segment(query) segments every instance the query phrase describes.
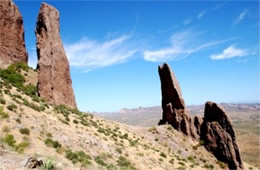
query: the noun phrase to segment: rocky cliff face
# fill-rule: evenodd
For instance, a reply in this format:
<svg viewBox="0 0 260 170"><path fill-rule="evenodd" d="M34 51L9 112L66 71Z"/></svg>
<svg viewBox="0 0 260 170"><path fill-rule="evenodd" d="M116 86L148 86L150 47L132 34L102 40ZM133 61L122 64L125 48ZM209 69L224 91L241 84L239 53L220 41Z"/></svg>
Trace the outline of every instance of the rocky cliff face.
<svg viewBox="0 0 260 170"><path fill-rule="evenodd" d="M38 63L37 67L38 71L38 91L40 96L46 98L50 103L58 105L63 104L67 106L72 108L76 108L76 104L74 94L72 87L72 80L71 82L69 63L60 37L59 16L59 12L53 7L45 3L42 3L38 17L36 29L35 33L37 38L37 47Z"/></svg>
<svg viewBox="0 0 260 170"><path fill-rule="evenodd" d="M230 169L243 169L243 166L238 146L236 142L236 139L234 130L230 119L221 106L219 106L215 103L211 102L207 102L205 106L204 120L201 126L201 133L200 131L201 140L203 140L205 144L206 149L214 154L216 158L223 162L227 162L229 166Z"/></svg>
<svg viewBox="0 0 260 170"><path fill-rule="evenodd" d="M23 20L21 15L16 5L10 0L1 0L0 3L0 68L5 68L9 65L18 62L22 62L20 61L27 63L28 59L28 55L26 51L24 39L24 33Z"/></svg>
<svg viewBox="0 0 260 170"><path fill-rule="evenodd" d="M159 66L159 73L161 82L162 98L163 119L159 121L159 125L168 123L172 125L176 130L180 131L186 135L191 137L197 140L203 140L205 145L206 149L210 152L219 160L228 164L229 168L238 170L243 169L243 166L238 147L235 137L235 133L230 119L222 108L215 103L207 102L205 108L204 118L196 116L194 118L190 117L185 107L184 100L182 97L180 88L177 80L170 68L168 64L165 63L161 66Z"/></svg>
<svg viewBox="0 0 260 170"><path fill-rule="evenodd" d="M162 98L162 102L163 116L159 123L159 125L168 123L172 125L175 129L181 131L186 135L191 136L196 139L200 138L199 137L196 132L193 119L191 119L185 106L184 100L182 96L180 87L178 82L174 74L171 70L168 64L164 63L161 67L160 65L158 69L159 72L161 83Z"/></svg>

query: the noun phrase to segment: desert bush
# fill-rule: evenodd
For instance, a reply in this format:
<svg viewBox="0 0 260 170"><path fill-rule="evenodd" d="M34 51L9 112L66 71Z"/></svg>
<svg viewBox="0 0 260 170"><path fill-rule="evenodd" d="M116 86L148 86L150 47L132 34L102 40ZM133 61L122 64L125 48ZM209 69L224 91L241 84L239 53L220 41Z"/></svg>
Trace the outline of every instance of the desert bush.
<svg viewBox="0 0 260 170"><path fill-rule="evenodd" d="M96 158L95 156L95 162L99 164L99 165L106 166L107 165L104 161L101 156L97 156Z"/></svg>
<svg viewBox="0 0 260 170"><path fill-rule="evenodd" d="M122 154L122 149L120 148L116 148L116 152L119 152L117 153Z"/></svg>
<svg viewBox="0 0 260 170"><path fill-rule="evenodd" d="M15 145L15 151L17 151L19 153L23 153L25 148L29 146L29 143L27 142L22 142L17 145Z"/></svg>
<svg viewBox="0 0 260 170"><path fill-rule="evenodd" d="M12 105L8 105L7 108L7 109L11 111L15 111L17 108L18 107L14 104L10 104Z"/></svg>
<svg viewBox="0 0 260 170"><path fill-rule="evenodd" d="M21 134L30 135L30 130L27 128L22 128L19 130Z"/></svg>
<svg viewBox="0 0 260 170"><path fill-rule="evenodd" d="M0 107L0 118L3 118L4 119L9 117L8 113L7 113L3 111L4 109L1 105Z"/></svg>
<svg viewBox="0 0 260 170"><path fill-rule="evenodd" d="M44 143L49 147L51 147L56 148L56 149L61 147L62 145L57 141L50 139L52 138L49 138L45 139Z"/></svg>
<svg viewBox="0 0 260 170"><path fill-rule="evenodd" d="M13 135L11 134L6 134L5 138L3 140L6 144L12 147L14 147L16 142Z"/></svg>
<svg viewBox="0 0 260 170"><path fill-rule="evenodd" d="M73 121L73 123L78 124L78 122L75 118Z"/></svg>
<svg viewBox="0 0 260 170"><path fill-rule="evenodd" d="M121 167L123 169L131 169L135 170L136 169L132 164L132 163L125 158L126 157L120 156L117 161L117 165Z"/></svg>
<svg viewBox="0 0 260 170"><path fill-rule="evenodd" d="M174 164L174 159L173 158L169 160L169 163Z"/></svg>
<svg viewBox="0 0 260 170"><path fill-rule="evenodd" d="M72 150L68 149L66 152L66 158L72 161L73 164L74 162L74 164L78 162L82 165L80 166L86 166L91 164L90 159L92 158L84 152L83 151L73 152Z"/></svg>
<svg viewBox="0 0 260 170"><path fill-rule="evenodd" d="M16 120L17 123L21 124L21 120L22 119L18 118Z"/></svg>
<svg viewBox="0 0 260 170"><path fill-rule="evenodd" d="M161 152L160 155L162 157L167 158L167 155L163 152Z"/></svg>
<svg viewBox="0 0 260 170"><path fill-rule="evenodd" d="M0 99L0 103L4 105L5 103L6 105L6 102L1 96Z"/></svg>

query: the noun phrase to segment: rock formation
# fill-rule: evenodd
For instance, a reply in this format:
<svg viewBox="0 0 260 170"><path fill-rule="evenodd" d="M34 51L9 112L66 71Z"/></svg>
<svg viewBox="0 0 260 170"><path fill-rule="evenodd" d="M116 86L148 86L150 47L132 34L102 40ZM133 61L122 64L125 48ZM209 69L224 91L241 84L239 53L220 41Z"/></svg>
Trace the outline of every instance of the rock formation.
<svg viewBox="0 0 260 170"><path fill-rule="evenodd" d="M176 130L180 131L186 135L191 137L197 140L203 140L206 148L209 152L212 152L215 157L219 160L228 164L229 168L238 170L243 169L242 161L240 155L238 146L236 142L235 133L230 119L222 108L215 103L207 102L205 108L204 118L196 116L193 118L190 117L185 107L184 101L182 97L180 88L177 80L170 68L165 62L162 66L159 66L159 73L161 82L162 100L163 118L160 120L159 125L168 123L172 125Z"/></svg>
<svg viewBox="0 0 260 170"><path fill-rule="evenodd" d="M235 132L234 132L232 124L230 119L223 109L215 103L211 102L207 102L205 106L204 119L204 120L201 126L200 136L202 141L204 141L206 149L214 154L217 159L223 162L229 163L228 164L229 168L238 170L239 169L243 169L243 166L238 146L236 142Z"/></svg>
<svg viewBox="0 0 260 170"><path fill-rule="evenodd" d="M72 80L71 82L69 63L60 37L59 16L59 12L53 7L45 3L42 3L38 17L37 24L35 32L37 39L37 49L38 63L37 67L38 71L38 82L37 86L39 95L47 100L51 103L56 105L63 104L67 106L72 108L76 108L76 104L74 94L72 87Z"/></svg>
<svg viewBox="0 0 260 170"><path fill-rule="evenodd" d="M24 39L24 33L23 20L21 15L17 7L12 1L13 0L1 0L0 3L0 68L5 68L9 65L18 62L22 62L20 61L27 63L28 59L28 55L26 51Z"/></svg>
<svg viewBox="0 0 260 170"><path fill-rule="evenodd" d="M166 123L170 124L177 130L181 131L186 135L191 136L196 139L200 138L197 134L197 133L195 128L193 119L191 119L185 107L184 99L182 97L181 90L178 82L174 74L171 70L168 64L164 63L163 65L158 68L160 78L161 82L162 100L163 117L162 118L159 123L159 125L166 124Z"/></svg>

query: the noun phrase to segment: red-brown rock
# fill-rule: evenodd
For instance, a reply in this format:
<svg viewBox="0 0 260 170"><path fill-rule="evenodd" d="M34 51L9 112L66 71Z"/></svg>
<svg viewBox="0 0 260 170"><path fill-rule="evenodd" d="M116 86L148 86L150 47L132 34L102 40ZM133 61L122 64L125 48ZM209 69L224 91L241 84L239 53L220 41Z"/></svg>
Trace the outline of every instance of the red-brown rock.
<svg viewBox="0 0 260 170"><path fill-rule="evenodd" d="M72 81L71 81L69 64L60 36L59 16L59 12L53 7L45 3L42 3L38 17L36 29L35 33L37 38L37 47L38 63L37 67L38 71L38 91L40 96L46 98L50 103L58 105L63 104L67 106L72 108L76 108L76 104L74 94L72 87Z"/></svg>
<svg viewBox="0 0 260 170"><path fill-rule="evenodd" d="M222 107L212 102L207 102L205 106L204 120L201 126L200 138L204 141L206 149L214 154L217 159L228 164L229 168L238 170L243 169L243 164L240 155L239 149L237 144L236 141L235 133L230 119Z"/></svg>
<svg viewBox="0 0 260 170"><path fill-rule="evenodd" d="M17 7L12 1L13 0L1 0L0 3L0 68L5 68L9 65L18 62L23 62L27 63L28 61L28 55L26 51L24 39L24 33L23 20L21 15Z"/></svg>
<svg viewBox="0 0 260 170"><path fill-rule="evenodd" d="M163 65L158 68L160 78L161 82L162 100L163 117L162 118L159 123L159 125L165 124L167 123L172 125L175 129L184 133L185 135L193 137L193 138L198 139L199 137L196 131L193 121L189 115L187 109L186 111L184 100L182 96L180 87L178 82L174 74L171 70L168 64L164 63Z"/></svg>

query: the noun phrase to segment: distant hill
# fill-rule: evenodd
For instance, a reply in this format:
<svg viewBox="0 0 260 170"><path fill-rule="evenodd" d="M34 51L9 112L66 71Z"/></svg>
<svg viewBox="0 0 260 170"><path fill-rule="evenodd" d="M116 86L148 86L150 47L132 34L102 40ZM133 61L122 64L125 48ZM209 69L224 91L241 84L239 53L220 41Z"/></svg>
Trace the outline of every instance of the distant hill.
<svg viewBox="0 0 260 170"><path fill-rule="evenodd" d="M124 108L119 111L120 112L108 113L95 113L98 115L104 118L117 121L123 123L125 123L131 125L148 127L155 126L157 125L162 116L162 110L160 106L155 106L153 107L140 107L132 109L128 109ZM260 117L259 110L260 112L260 104L258 103L251 104L247 103L236 104L234 103L220 103L225 109L227 113L231 118L233 121L250 120L259 119ZM191 115L198 115L203 116L204 112L204 105L189 105L191 106L187 106Z"/></svg>

